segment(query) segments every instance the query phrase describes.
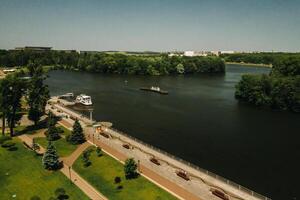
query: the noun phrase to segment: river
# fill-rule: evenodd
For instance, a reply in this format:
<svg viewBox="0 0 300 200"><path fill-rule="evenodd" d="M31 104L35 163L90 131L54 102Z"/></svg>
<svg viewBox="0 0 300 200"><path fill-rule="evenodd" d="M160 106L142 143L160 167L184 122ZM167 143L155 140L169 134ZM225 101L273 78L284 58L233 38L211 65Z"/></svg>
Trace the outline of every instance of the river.
<svg viewBox="0 0 300 200"><path fill-rule="evenodd" d="M83 93L92 96L94 110L93 117L99 121L111 121L114 127L155 146L204 168L216 173L273 199L280 199L284 200L300 198L299 168L300 148L300 116L295 113L275 111L259 108L239 102L234 98L235 85L241 79L241 75L247 73L269 73L270 68L244 66L240 65L226 65L226 75L155 76L103 75L84 72L62 71L50 71L47 83L50 87L51 95L56 95L71 92L76 94ZM138 90L141 86L158 86L169 91L169 95L162 95Z"/></svg>

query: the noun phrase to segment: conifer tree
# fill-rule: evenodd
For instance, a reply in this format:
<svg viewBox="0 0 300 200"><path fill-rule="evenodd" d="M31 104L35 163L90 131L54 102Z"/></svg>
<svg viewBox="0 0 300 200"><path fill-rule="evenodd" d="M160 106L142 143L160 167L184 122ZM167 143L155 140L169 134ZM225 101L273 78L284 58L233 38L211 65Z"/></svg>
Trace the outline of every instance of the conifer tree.
<svg viewBox="0 0 300 200"><path fill-rule="evenodd" d="M50 170L56 170L60 168L61 166L61 164L59 160L59 156L58 155L55 146L51 143L53 142L49 141L47 148L42 160L44 168Z"/></svg>
<svg viewBox="0 0 300 200"><path fill-rule="evenodd" d="M51 112L49 112L48 117L48 129L45 134L46 134L47 140L50 141L54 141L60 139L60 137L58 129L55 127L56 123L56 119L55 115Z"/></svg>
<svg viewBox="0 0 300 200"><path fill-rule="evenodd" d="M85 142L86 140L84 135L83 130L78 120L77 119L74 123L73 128L73 132L72 130L70 137L69 135L68 141L72 144L80 144Z"/></svg>
<svg viewBox="0 0 300 200"><path fill-rule="evenodd" d="M56 127L54 126L50 126L46 132L46 137L48 141L54 141L60 139L60 136Z"/></svg>

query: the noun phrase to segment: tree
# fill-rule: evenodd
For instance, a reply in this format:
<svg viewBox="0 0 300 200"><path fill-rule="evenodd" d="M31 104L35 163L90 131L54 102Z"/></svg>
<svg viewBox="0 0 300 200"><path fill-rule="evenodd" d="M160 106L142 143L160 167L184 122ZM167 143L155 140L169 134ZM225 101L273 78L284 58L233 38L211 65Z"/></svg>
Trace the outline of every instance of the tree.
<svg viewBox="0 0 300 200"><path fill-rule="evenodd" d="M54 125L56 125L56 120L57 120L55 116L52 112L49 112L48 115L48 129L45 133L46 136L48 141L54 141L60 139L60 136L58 128Z"/></svg>
<svg viewBox="0 0 300 200"><path fill-rule="evenodd" d="M45 108L46 104L50 97L49 93L48 86L44 84L44 79L45 81L46 77L44 74L43 69L40 65L33 63L31 63L28 68L29 69L29 73L31 76L28 89L28 101L29 107L28 118L33 121L35 125L39 122L40 118L44 115L45 111Z"/></svg>
<svg viewBox="0 0 300 200"><path fill-rule="evenodd" d="M86 140L84 135L83 130L78 120L76 119L75 123L74 121L73 129L69 138L68 137L68 141L72 144L80 144L85 142Z"/></svg>
<svg viewBox="0 0 300 200"><path fill-rule="evenodd" d="M125 163L124 168L125 176L128 180L129 179L136 177L137 173L137 165L134 159L132 158L130 158L126 160Z"/></svg>
<svg viewBox="0 0 300 200"><path fill-rule="evenodd" d="M24 81L17 76L12 75L14 76L8 76L5 78L3 86L6 87L2 90L4 90L4 95L6 96L2 96L4 103L5 107L5 111L4 111L10 130L10 135L13 136L14 132L13 128L15 127L15 123L20 120L22 116L19 112L19 114L16 112L21 110L21 99L23 95L25 89L25 85Z"/></svg>
<svg viewBox="0 0 300 200"><path fill-rule="evenodd" d="M52 170L56 170L60 168L61 166L61 164L59 160L59 156L58 155L55 146L51 143L53 142L49 141L47 147L46 151L43 156L42 162L45 169Z"/></svg>
<svg viewBox="0 0 300 200"><path fill-rule="evenodd" d="M181 63L177 65L176 68L176 72L179 74L183 74L185 70L184 69L183 63L182 65Z"/></svg>
<svg viewBox="0 0 300 200"><path fill-rule="evenodd" d="M8 112L7 107L8 109L8 97L9 87L9 83L7 79L4 79L0 84L0 110L2 114L2 135L6 134L5 133L6 119L6 113Z"/></svg>
<svg viewBox="0 0 300 200"><path fill-rule="evenodd" d="M46 134L45 132L48 141L54 141L60 139L60 136L58 131L56 127L54 126L50 126L46 132Z"/></svg>

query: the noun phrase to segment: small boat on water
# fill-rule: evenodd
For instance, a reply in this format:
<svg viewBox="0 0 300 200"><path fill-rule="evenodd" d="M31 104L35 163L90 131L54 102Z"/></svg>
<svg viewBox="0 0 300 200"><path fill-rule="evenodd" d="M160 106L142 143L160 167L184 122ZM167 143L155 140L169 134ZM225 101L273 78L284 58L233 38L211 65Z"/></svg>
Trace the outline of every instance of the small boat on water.
<svg viewBox="0 0 300 200"><path fill-rule="evenodd" d="M168 91L161 90L160 87L156 87L152 86L150 88L144 87L140 88L140 90L148 91L153 92L155 92L161 94L168 94Z"/></svg>
<svg viewBox="0 0 300 200"><path fill-rule="evenodd" d="M77 96L76 99L76 103L80 103L86 106L88 106L92 105L92 103L91 96L85 95L86 94L81 94Z"/></svg>

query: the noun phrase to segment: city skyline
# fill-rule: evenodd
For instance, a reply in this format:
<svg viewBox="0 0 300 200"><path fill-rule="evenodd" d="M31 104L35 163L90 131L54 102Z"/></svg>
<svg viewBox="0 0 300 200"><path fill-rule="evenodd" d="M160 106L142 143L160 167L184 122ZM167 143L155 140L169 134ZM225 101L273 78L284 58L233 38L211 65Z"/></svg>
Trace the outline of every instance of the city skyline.
<svg viewBox="0 0 300 200"><path fill-rule="evenodd" d="M14 0L10 1L2 0L0 10L0 49L11 49L21 46L50 46L56 49L68 49L106 51L112 50L121 51L147 51L222 50L245 51L277 51L300 52L300 29L298 25L300 21L300 2L290 0L285 2L266 0L262 2L257 0L251 1L227 1L215 0L210 2L189 0L184 2L167 0L161 1L142 2L133 0L129 2L119 1L89 1L85 2L75 1L53 1L49 2L43 1L20 1Z"/></svg>

